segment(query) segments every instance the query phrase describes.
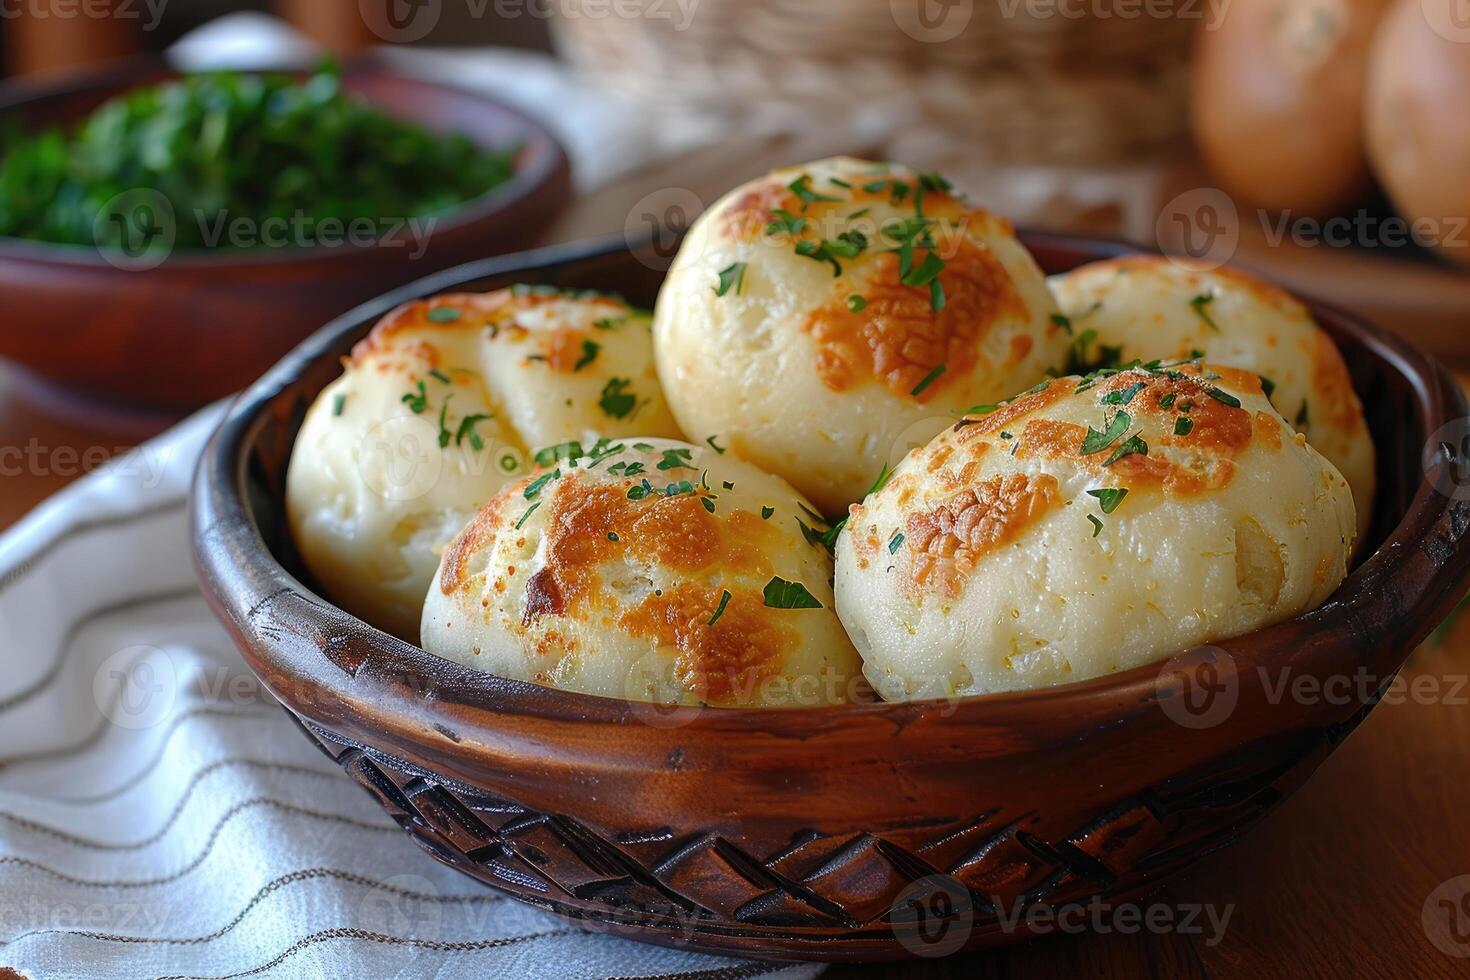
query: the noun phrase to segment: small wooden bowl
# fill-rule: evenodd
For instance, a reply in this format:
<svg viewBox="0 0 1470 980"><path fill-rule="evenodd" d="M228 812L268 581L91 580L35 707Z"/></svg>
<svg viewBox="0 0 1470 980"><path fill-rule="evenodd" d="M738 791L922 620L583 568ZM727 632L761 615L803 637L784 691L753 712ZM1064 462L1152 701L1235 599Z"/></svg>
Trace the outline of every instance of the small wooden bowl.
<svg viewBox="0 0 1470 980"><path fill-rule="evenodd" d="M1007 943L1029 934L1016 908L1139 897L1241 835L1305 779L1369 711L1402 662L1467 589L1470 491L1455 494L1465 446L1458 433L1440 444L1438 429L1470 413L1461 392L1432 360L1399 339L1321 304L1312 309L1344 350L1379 449L1380 495L1366 557L1327 604L1303 617L1159 664L1060 688L943 702L833 706L789 710L661 709L504 680L443 661L356 620L304 586L284 520L283 483L292 442L307 405L340 370L337 358L394 304L451 289L486 290L522 281L617 290L650 305L659 280L655 258L618 247L548 250L453 270L361 307L317 333L242 396L207 449L192 500L195 550L203 590L250 664L303 728L433 856L515 897L589 926L652 942L764 957L834 960L880 959ZM1032 234L1024 238L1048 273L1126 251L1122 246ZM1282 676L1342 688L1348 696L1281 697Z"/></svg>
<svg viewBox="0 0 1470 980"><path fill-rule="evenodd" d="M234 392L251 382L321 323L386 290L471 259L528 245L570 197L570 164L555 138L538 123L505 105L463 90L395 74L368 60L344 67L344 90L393 116L413 120L435 131L463 133L489 149L521 144L515 178L442 217L418 249L392 243L176 252L155 269L120 268L93 248L0 238L0 306L9 318L0 333L0 354L55 384L80 393L138 407L182 411ZM103 102L125 91L179 77L158 58L142 58L52 83L17 82L0 87L0 118L19 118L31 129L77 122Z"/></svg>

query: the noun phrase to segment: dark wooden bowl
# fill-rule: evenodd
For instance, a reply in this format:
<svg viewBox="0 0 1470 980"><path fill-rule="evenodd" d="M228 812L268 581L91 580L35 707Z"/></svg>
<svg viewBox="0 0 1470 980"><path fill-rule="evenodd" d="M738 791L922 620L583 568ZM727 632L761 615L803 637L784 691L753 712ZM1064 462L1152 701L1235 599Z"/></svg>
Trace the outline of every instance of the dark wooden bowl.
<svg viewBox="0 0 1470 980"><path fill-rule="evenodd" d="M1135 898L1235 840L1304 780L1369 711L1406 657L1465 591L1470 570L1470 493L1454 493L1467 457L1459 435L1420 453L1441 426L1470 414L1460 391L1431 359L1398 339L1326 306L1312 308L1346 355L1378 445L1380 494L1366 556L1327 605L1297 619L1157 665L1055 689L942 702L856 705L775 711L687 709L664 713L650 706L550 690L452 665L362 623L304 585L282 513L283 483L292 441L307 405L340 370L337 359L386 311L402 301L451 289L484 290L520 281L621 290L637 303L652 303L659 276L622 247L548 250L453 270L361 307L317 333L243 395L209 445L193 493L194 540L202 588L250 664L303 727L431 854L506 893L584 924L652 942L765 957L862 960L1005 943L1028 934L1007 924L1016 907ZM1030 234L1025 239L1049 273L1125 251L1121 246ZM1347 697L1279 697L1280 671L1337 689L1352 680Z"/></svg>
<svg viewBox="0 0 1470 980"><path fill-rule="evenodd" d="M344 89L391 115L416 121L436 131L463 133L490 149L522 144L516 178L441 218L422 251L389 245L177 251L155 269L119 269L93 248L0 238L0 307L8 314L0 333L0 355L63 387L139 407L185 410L223 396L251 382L323 322L382 292L455 264L528 245L570 196L569 164L557 141L541 125L509 107L470 92L394 74L368 60L344 67ZM74 122L122 91L178 77L160 61L147 57L49 84L12 83L0 88L0 118L20 118L29 129Z"/></svg>

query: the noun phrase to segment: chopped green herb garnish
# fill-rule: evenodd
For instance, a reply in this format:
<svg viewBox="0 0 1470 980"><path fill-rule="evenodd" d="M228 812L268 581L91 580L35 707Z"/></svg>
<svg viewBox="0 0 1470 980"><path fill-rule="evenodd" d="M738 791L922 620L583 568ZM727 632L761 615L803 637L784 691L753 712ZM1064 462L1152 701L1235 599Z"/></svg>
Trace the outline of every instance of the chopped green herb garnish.
<svg viewBox="0 0 1470 980"><path fill-rule="evenodd" d="M536 499L546 485L562 476L559 468L539 477L527 486L523 493L524 499L531 500Z"/></svg>
<svg viewBox="0 0 1470 980"><path fill-rule="evenodd" d="M1130 415L1126 412L1121 411L1116 414L1108 425L1105 431L1100 432L1089 426L1080 450L1081 455L1090 455L1102 452L1108 448L1124 434L1132 423Z"/></svg>
<svg viewBox="0 0 1470 980"><path fill-rule="evenodd" d="M903 544L905 540L905 534L901 531L897 531L891 539L888 545L888 549L891 555L896 553Z"/></svg>
<svg viewBox="0 0 1470 980"><path fill-rule="evenodd" d="M429 371L429 375L433 378L445 384L451 383L451 378L446 374L436 368Z"/></svg>
<svg viewBox="0 0 1470 980"><path fill-rule="evenodd" d="M1212 387L1207 387L1207 393L1213 398L1221 403L1233 408L1241 408L1241 402L1237 398L1218 388Z"/></svg>
<svg viewBox="0 0 1470 980"><path fill-rule="evenodd" d="M701 505L710 513L713 514L716 512L716 506L714 501L711 497L705 496L700 498Z"/></svg>
<svg viewBox="0 0 1470 980"><path fill-rule="evenodd" d="M1062 314L1056 313L1050 315L1051 323L1064 330L1069 336L1073 334L1073 326L1070 318Z"/></svg>
<svg viewBox="0 0 1470 980"><path fill-rule="evenodd" d="M718 272L719 282L715 289L716 295L722 297L733 288L738 296L742 291L747 262L735 262Z"/></svg>
<svg viewBox="0 0 1470 980"><path fill-rule="evenodd" d="M1100 508L1104 514L1112 514L1130 491L1125 488L1104 488L1086 491L1088 494L1095 497L1099 500Z"/></svg>
<svg viewBox="0 0 1470 980"><path fill-rule="evenodd" d="M1093 526L1093 537L1095 538L1099 536L1104 526L1102 522L1093 514L1086 515L1088 520Z"/></svg>
<svg viewBox="0 0 1470 980"><path fill-rule="evenodd" d="M335 417L341 416L343 412L347 395L346 393L337 393L334 397L333 401L332 414Z"/></svg>
<svg viewBox="0 0 1470 980"><path fill-rule="evenodd" d="M763 506L761 510L761 516L762 520L768 520L774 513L774 508L770 506Z"/></svg>
<svg viewBox="0 0 1470 980"><path fill-rule="evenodd" d="M421 381L417 382L416 392L411 392L402 396L401 401L406 404L414 414L422 414L427 408L427 398L425 382Z"/></svg>
<svg viewBox="0 0 1470 980"><path fill-rule="evenodd" d="M432 308L427 314L427 319L435 323L443 324L458 321L462 316L462 311L457 308L445 306Z"/></svg>
<svg viewBox="0 0 1470 980"><path fill-rule="evenodd" d="M847 299L847 305L849 310L853 312L860 312L866 308L867 302L865 298L859 294L853 293Z"/></svg>
<svg viewBox="0 0 1470 980"><path fill-rule="evenodd" d="M1126 388L1108 393L1101 400L1102 404L1115 405L1128 405L1138 393L1148 386L1145 382L1136 382Z"/></svg>
<svg viewBox="0 0 1470 980"><path fill-rule="evenodd" d="M692 458L691 450L685 449L668 449L662 451L662 459L657 463L656 468L665 471L680 468L695 469L691 464Z"/></svg>
<svg viewBox="0 0 1470 980"><path fill-rule="evenodd" d="M807 218L793 215L783 209L777 209L772 212L774 218L766 225L766 234L773 234L785 233L796 236L807 227Z"/></svg>
<svg viewBox="0 0 1470 980"><path fill-rule="evenodd" d="M1158 403L1161 408L1167 409L1173 406L1177 397L1177 392L1171 391L1160 398Z"/></svg>
<svg viewBox="0 0 1470 980"><path fill-rule="evenodd" d="M527 509L515 525L516 529L521 529L529 518L541 505L541 501L538 500Z"/></svg>
<svg viewBox="0 0 1470 980"><path fill-rule="evenodd" d="M712 435L705 440L710 447L719 454L722 455L726 453L726 449L721 447L715 442L717 435Z"/></svg>
<svg viewBox="0 0 1470 980"><path fill-rule="evenodd" d="M707 622L707 626L713 626L723 615L732 597L731 593L727 590L722 590L722 595L718 605L713 615Z"/></svg>
<svg viewBox="0 0 1470 980"><path fill-rule="evenodd" d="M814 597L802 583L786 581L778 576L772 578L766 585L763 594L765 607L783 609L818 609L823 608L822 604Z"/></svg>
<svg viewBox="0 0 1470 980"><path fill-rule="evenodd" d="M1135 435L1131 437L1118 447L1114 452L1104 463L1105 467L1110 466L1127 456L1134 455L1148 455L1149 449L1148 444L1139 436Z"/></svg>
<svg viewBox="0 0 1470 980"><path fill-rule="evenodd" d="M803 174L794 181L788 184L788 188L803 202L803 209L811 203L821 201L831 202L841 200L841 198L819 194L810 188L811 174Z"/></svg>
<svg viewBox="0 0 1470 980"><path fill-rule="evenodd" d="M965 415L987 415L992 413L998 409L1000 405L989 403L972 406L963 413Z"/></svg>
<svg viewBox="0 0 1470 980"><path fill-rule="evenodd" d="M447 428L447 410L450 399L453 397L452 394L447 396L441 405L441 409L438 418L438 443L441 449L447 447L451 441L452 435L451 431Z"/></svg>
<svg viewBox="0 0 1470 980"><path fill-rule="evenodd" d="M910 392L911 396L916 398L929 387L942 375L947 371L947 364L940 364L931 370Z"/></svg>
<svg viewBox="0 0 1470 980"><path fill-rule="evenodd" d="M1189 304L1194 311L1212 331L1219 332L1219 328L1210 315L1206 308L1214 301L1214 296L1208 295L1199 295L1190 300Z"/></svg>
<svg viewBox="0 0 1470 980"><path fill-rule="evenodd" d="M636 396L628 391L631 385L631 379L614 377L608 381L601 394L599 405L603 412L610 417L622 419L630 415L636 406L637 402Z"/></svg>
<svg viewBox="0 0 1470 980"><path fill-rule="evenodd" d="M626 321L628 317L622 317L618 318L601 318L593 322L593 328L602 330L611 331Z"/></svg>
<svg viewBox="0 0 1470 980"><path fill-rule="evenodd" d="M574 365L573 370L575 372L579 371L584 367L592 363L598 356L600 349L600 345L594 341L588 340L584 340L582 346L582 353L580 357Z"/></svg>
<svg viewBox="0 0 1470 980"><path fill-rule="evenodd" d="M607 538L611 542L619 542L619 536L614 532L608 532Z"/></svg>
<svg viewBox="0 0 1470 980"><path fill-rule="evenodd" d="M1309 411L1307 402L1305 398L1296 417L1295 423L1298 428L1304 427L1309 424Z"/></svg>
<svg viewBox="0 0 1470 980"><path fill-rule="evenodd" d="M1181 415L1176 418L1173 433L1177 436L1185 436L1189 435L1194 426L1193 420L1185 415Z"/></svg>
<svg viewBox="0 0 1470 980"><path fill-rule="evenodd" d="M1267 376L1261 375L1259 377L1264 395L1270 400L1276 388L1276 383Z"/></svg>
<svg viewBox="0 0 1470 980"><path fill-rule="evenodd" d="M580 443L575 441L571 441L542 448L535 453L534 458L538 465L544 467L551 466L561 461L572 462L580 458L584 455L583 449Z"/></svg>

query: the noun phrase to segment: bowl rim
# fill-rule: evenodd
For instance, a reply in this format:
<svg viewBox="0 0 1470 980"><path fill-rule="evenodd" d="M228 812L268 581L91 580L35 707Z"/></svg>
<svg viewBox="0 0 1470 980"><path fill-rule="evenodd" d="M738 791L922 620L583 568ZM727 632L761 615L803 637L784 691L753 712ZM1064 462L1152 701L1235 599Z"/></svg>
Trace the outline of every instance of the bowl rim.
<svg viewBox="0 0 1470 980"><path fill-rule="evenodd" d="M623 724L655 710L645 703L555 689L493 675L447 661L356 619L296 579L271 553L245 500L249 461L243 450L266 419L266 407L351 333L368 329L382 315L404 302L469 285L491 277L525 276L642 247L620 238L549 247L475 262L426 277L347 312L316 332L236 399L204 450L192 491L191 516L195 560L205 597L239 639L247 659L281 701L308 720L332 719L341 731L371 732L371 718L416 717L411 729L397 728L399 748L463 773L453 754L462 738L440 739L449 730L496 746L518 737L496 721L508 717L531 717L567 732L577 723ZM1252 646L1288 647L1306 665L1344 656L1322 637L1334 627L1353 626L1358 662L1374 668L1384 685L1470 584L1470 504L1433 489L1427 460L1416 490L1394 527L1324 604L1301 615L1253 632L1112 674L1045 688L945 699L772 708L694 707L669 730L669 745L687 745L692 735L750 733L803 740L836 732L844 720L864 718L866 730L889 725L895 738L912 724L960 724L997 731L1026 730L1044 716L1054 736L1069 732L1079 736L1120 723L1169 695L1160 686L1165 666L1186 657L1228 655L1222 668L1245 674ZM1313 312L1347 328L1356 340L1410 383L1417 422L1427 437L1452 420L1470 415L1465 395L1437 362L1402 338L1320 301L1298 296ZM254 620L276 597L296 595L333 628L313 625L314 657L294 657L277 643L245 640L258 632ZM1020 231L1023 245L1075 250L1089 261L1158 251L1084 236ZM1376 625L1362 616L1388 582L1406 580L1412 594ZM329 645L344 637L371 650L366 663L346 673L325 655ZM614 765L619 750L581 744L575 750ZM1434 467L1460 466L1456 448L1446 445L1433 455ZM404 677L432 679L433 694L427 698ZM1443 545L1435 555L1425 546L1432 538ZM557 751L537 737L540 751Z"/></svg>
<svg viewBox="0 0 1470 980"><path fill-rule="evenodd" d="M342 79L381 77L425 93L468 100L514 124L522 133L513 176L503 183L446 211L413 216L412 220L435 219L433 234L462 233L501 216L508 208L554 180L558 172L570 167L566 151L548 126L515 107L483 93L401 71L386 60L370 54L341 60ZM27 107L42 100L110 91L108 99L143 84L196 73L175 65L165 55L146 54L37 81L23 78L0 83L0 115L26 111ZM305 261L332 263L360 261L364 256L387 251L389 246L381 239L367 246L353 243L256 249L179 249L145 272L156 274L202 270L262 270ZM52 242L0 235L0 261L42 264L101 272L134 275L138 272L113 265L92 246ZM288 74L299 75L310 71L309 67L284 62L277 67L223 68L218 70L247 75Z"/></svg>

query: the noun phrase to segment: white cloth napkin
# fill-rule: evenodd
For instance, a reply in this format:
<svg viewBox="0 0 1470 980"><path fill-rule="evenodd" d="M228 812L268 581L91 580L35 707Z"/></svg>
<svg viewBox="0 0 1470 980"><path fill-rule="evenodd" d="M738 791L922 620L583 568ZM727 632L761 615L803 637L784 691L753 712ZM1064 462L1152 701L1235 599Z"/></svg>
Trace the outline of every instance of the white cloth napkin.
<svg viewBox="0 0 1470 980"><path fill-rule="evenodd" d="M733 960L653 947L584 931L500 895L423 854L363 791L310 745L248 671L197 592L190 556L185 498L195 461L220 414L216 406L61 492L0 539L0 897L0 962L30 979L157 977L422 977L609 978L613 977L812 978L820 968Z"/></svg>

